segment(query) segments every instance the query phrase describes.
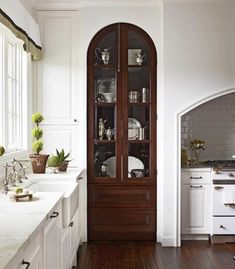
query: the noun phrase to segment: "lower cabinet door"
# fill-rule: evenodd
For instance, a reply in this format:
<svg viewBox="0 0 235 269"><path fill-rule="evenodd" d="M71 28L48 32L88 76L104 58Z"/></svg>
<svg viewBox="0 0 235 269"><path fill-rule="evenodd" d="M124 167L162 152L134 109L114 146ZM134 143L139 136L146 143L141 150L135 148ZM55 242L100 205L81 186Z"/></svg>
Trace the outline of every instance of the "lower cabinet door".
<svg viewBox="0 0 235 269"><path fill-rule="evenodd" d="M71 258L70 249L70 227L68 227L62 230L61 245L61 250L60 254L61 262L61 269L70 269L70 256Z"/></svg>
<svg viewBox="0 0 235 269"><path fill-rule="evenodd" d="M211 185L182 185L182 198L181 202L182 226L181 224L182 230L182 234L209 234L211 229L210 230L211 224Z"/></svg>
<svg viewBox="0 0 235 269"><path fill-rule="evenodd" d="M156 240L156 235L155 231L156 219L155 210L146 209L110 208L90 208L88 222L89 220L89 240Z"/></svg>
<svg viewBox="0 0 235 269"><path fill-rule="evenodd" d="M61 238L62 220L61 215L62 209L62 205L60 202L59 206L50 213L48 218L44 226L43 227L43 269L61 268L60 259L60 242Z"/></svg>
<svg viewBox="0 0 235 269"><path fill-rule="evenodd" d="M70 240L71 258L71 267L74 266L76 266L76 256L78 248L78 240L79 242L78 235L78 210L77 210L70 224Z"/></svg>

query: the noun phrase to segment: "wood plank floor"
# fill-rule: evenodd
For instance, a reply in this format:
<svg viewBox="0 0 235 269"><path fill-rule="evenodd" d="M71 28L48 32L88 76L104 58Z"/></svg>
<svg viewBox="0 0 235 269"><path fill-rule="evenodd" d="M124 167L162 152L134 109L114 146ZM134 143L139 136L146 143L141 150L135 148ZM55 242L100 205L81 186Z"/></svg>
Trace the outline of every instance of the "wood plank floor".
<svg viewBox="0 0 235 269"><path fill-rule="evenodd" d="M232 259L235 254L235 244L212 245L205 241L184 241L181 248L162 248L161 245L151 242L90 242L81 246L78 253L78 266L73 268L80 269L235 269L235 261Z"/></svg>

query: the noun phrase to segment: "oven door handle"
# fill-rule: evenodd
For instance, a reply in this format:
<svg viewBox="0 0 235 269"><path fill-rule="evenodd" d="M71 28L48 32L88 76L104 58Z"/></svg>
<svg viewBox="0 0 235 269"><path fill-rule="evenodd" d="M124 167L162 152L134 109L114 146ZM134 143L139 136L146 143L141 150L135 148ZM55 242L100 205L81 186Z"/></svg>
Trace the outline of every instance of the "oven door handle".
<svg viewBox="0 0 235 269"><path fill-rule="evenodd" d="M214 189L217 190L221 190L225 188L222 186L215 186Z"/></svg>

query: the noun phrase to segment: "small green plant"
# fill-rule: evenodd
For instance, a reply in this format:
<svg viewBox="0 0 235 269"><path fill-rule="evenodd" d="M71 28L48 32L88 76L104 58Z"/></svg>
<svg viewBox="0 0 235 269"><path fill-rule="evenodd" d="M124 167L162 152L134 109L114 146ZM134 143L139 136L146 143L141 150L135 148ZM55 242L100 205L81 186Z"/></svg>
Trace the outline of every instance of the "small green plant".
<svg viewBox="0 0 235 269"><path fill-rule="evenodd" d="M5 148L4 147L0 145L0 156L2 156L5 152Z"/></svg>
<svg viewBox="0 0 235 269"><path fill-rule="evenodd" d="M36 123L36 128L35 126L32 130L32 135L34 139L36 139L33 143L32 148L35 153L38 154L42 151L43 147L43 143L41 139L43 135L43 131L39 126L39 125L44 119L44 118L41 113L37 112L32 115L32 121L35 125Z"/></svg>
<svg viewBox="0 0 235 269"><path fill-rule="evenodd" d="M41 140L37 140L33 142L32 148L35 153L36 151L36 155L37 154L41 153L39 152L43 150L43 142Z"/></svg>
<svg viewBox="0 0 235 269"><path fill-rule="evenodd" d="M69 157L70 153L65 154L65 152L63 148L60 152L57 148L56 150L56 155L51 154L53 155L48 159L48 166L51 167L59 167L61 163L66 161L68 162L71 161L66 159Z"/></svg>

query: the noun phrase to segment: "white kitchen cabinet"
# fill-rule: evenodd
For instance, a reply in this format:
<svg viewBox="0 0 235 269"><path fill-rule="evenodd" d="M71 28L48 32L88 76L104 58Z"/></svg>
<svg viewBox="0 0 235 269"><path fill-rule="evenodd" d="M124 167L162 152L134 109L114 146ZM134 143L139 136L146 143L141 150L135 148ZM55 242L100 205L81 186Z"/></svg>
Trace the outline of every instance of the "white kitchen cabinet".
<svg viewBox="0 0 235 269"><path fill-rule="evenodd" d="M211 185L195 184L196 185L182 185L182 194L181 205L182 219L181 225L182 231L181 229L182 234L209 234L211 226Z"/></svg>
<svg viewBox="0 0 235 269"><path fill-rule="evenodd" d="M62 214L62 204L61 202L48 214L48 218L43 226L43 269L45 269L60 268L61 264L60 263L60 246L62 223L61 212Z"/></svg>
<svg viewBox="0 0 235 269"><path fill-rule="evenodd" d="M27 243L20 251L11 261L5 269L24 269L28 268L33 269L43 269L42 264L42 234L41 230L39 230L29 239Z"/></svg>
<svg viewBox="0 0 235 269"><path fill-rule="evenodd" d="M62 232L61 243L60 249L61 253L60 257L61 259L61 269L69 269L71 268L70 263L71 265L71 260L70 239L70 227L65 227Z"/></svg>
<svg viewBox="0 0 235 269"><path fill-rule="evenodd" d="M79 135L79 127L80 122L78 116L79 103L78 88L79 83L78 64L78 45L77 34L78 24L76 11L37 11L37 19L40 29L42 39L43 55L43 60L37 63L36 107L36 110L41 112L45 118L42 125L44 132L44 152L49 153L55 152L55 148L64 148L66 152L70 152L70 157L72 160L71 165L78 166L79 162L79 153L77 149L82 147L79 144L81 139L78 139Z"/></svg>

